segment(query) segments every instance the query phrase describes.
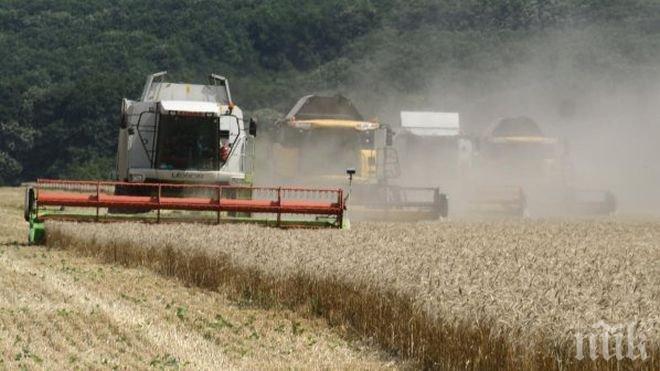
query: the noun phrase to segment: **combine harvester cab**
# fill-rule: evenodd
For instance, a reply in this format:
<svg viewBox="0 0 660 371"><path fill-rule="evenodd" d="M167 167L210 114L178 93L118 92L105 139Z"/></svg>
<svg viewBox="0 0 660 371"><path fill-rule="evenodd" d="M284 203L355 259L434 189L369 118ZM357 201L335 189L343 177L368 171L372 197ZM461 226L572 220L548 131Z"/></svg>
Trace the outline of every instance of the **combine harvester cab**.
<svg viewBox="0 0 660 371"><path fill-rule="evenodd" d="M448 198L436 187L409 187L393 183L400 174L398 152L392 147L393 133L390 128L373 120L365 120L349 100L342 96L325 96L309 95L300 99L283 119L275 122L276 138L273 148L275 176L279 181L326 187L335 186L344 179L344 171L349 168L355 168L352 188L350 216L356 220L405 221L435 220L448 215Z"/></svg>
<svg viewBox="0 0 660 371"><path fill-rule="evenodd" d="M165 71L149 76L140 99L136 101L124 99L122 105L117 156L117 181L40 180L27 187L25 195L25 218L30 224L30 243L41 242L45 235L44 222L51 219L84 222L109 222L133 220L156 223L167 222L196 222L211 223L242 222L287 227L344 227L349 225L344 217L345 201L342 189L308 189L293 187L252 187L253 139L256 134L256 123L252 120L245 126L241 109L233 104L227 80L219 75L210 75L209 83L205 85L165 82Z"/></svg>
<svg viewBox="0 0 660 371"><path fill-rule="evenodd" d="M256 124L252 119L246 129L241 109L233 103L228 83L224 77L212 74L207 85L165 82L166 71L149 76L140 99L136 101L123 99L117 153L117 166L118 180L133 183L177 183L245 185L251 183L253 149L250 137L256 136ZM117 191L135 194L140 188L131 186Z"/></svg>

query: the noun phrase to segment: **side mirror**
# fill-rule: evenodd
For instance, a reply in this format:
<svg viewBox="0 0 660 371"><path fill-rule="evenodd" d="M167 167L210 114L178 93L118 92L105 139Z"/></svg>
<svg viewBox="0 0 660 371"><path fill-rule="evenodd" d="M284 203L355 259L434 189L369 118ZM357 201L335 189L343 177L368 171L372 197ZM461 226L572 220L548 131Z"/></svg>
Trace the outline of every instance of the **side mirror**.
<svg viewBox="0 0 660 371"><path fill-rule="evenodd" d="M253 118L251 118L249 122L249 135L256 137L257 135L257 121Z"/></svg>
<svg viewBox="0 0 660 371"><path fill-rule="evenodd" d="M393 130L389 127L387 127L386 130L386 146L388 146L388 147L393 145L393 138L394 134Z"/></svg>

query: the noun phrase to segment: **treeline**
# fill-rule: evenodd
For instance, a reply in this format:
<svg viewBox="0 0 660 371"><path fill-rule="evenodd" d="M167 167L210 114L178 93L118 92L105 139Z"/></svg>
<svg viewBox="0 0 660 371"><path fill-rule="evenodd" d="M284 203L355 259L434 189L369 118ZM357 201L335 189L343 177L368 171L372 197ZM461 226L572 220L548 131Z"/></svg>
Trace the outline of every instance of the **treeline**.
<svg viewBox="0 0 660 371"><path fill-rule="evenodd" d="M148 73L167 69L176 80L201 81L210 71L228 76L236 99L247 110L265 112L284 111L298 96L314 91L341 91L357 95L366 87L383 92L396 92L399 100L422 95L430 86L429 70L443 83L462 85L467 75L476 87L522 59L548 35L568 30L597 34L600 38L579 42L580 47L594 43L614 50L614 57L595 64L605 71L656 68L660 47L660 4L654 0L468 0L275 0L139 0L58 0L8 0L0 3L0 174L0 183L12 184L37 177L107 177L113 167L119 104L122 97L137 97ZM380 113L373 97L360 98L374 114ZM585 66L599 56L588 50L581 51Z"/></svg>

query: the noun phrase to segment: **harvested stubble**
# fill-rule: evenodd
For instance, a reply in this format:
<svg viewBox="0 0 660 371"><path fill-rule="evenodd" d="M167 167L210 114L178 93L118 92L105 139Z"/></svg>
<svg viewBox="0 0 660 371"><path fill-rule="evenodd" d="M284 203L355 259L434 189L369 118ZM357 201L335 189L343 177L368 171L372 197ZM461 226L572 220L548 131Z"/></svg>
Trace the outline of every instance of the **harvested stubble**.
<svg viewBox="0 0 660 371"><path fill-rule="evenodd" d="M579 369L615 369L622 366L658 369L660 278L660 224L652 222L577 221L571 222L532 221L528 222L457 222L426 224L358 224L350 231L279 230L240 225L216 227L190 225L160 226L133 224L97 225L49 224L48 244L77 251L127 265L143 265L199 286L234 290L237 294L267 304L275 302L296 307L307 306L334 324L346 324L365 336L373 337L385 347L434 368ZM637 332L646 335L647 360L575 360L575 332L590 333L596 331L590 326L601 320L611 324L637 322Z"/></svg>
<svg viewBox="0 0 660 371"><path fill-rule="evenodd" d="M268 308L243 305L222 292L198 289L140 267L123 269L114 265L104 266L98 259L79 256L75 252L25 245L25 222L22 217L23 190L19 188L0 188L0 371L24 369L106 369L141 370L146 369L235 370L322 369L355 370L408 369L410 363L384 354L365 342L339 338L344 331L332 331L321 318L304 315L280 307Z"/></svg>

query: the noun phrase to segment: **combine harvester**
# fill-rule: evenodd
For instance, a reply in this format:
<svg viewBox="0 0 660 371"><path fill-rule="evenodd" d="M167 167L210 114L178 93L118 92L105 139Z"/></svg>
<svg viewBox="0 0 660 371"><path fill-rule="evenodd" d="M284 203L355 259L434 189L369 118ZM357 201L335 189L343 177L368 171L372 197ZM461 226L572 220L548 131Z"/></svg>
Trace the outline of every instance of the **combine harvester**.
<svg viewBox="0 0 660 371"><path fill-rule="evenodd" d="M407 184L422 185L432 184L441 186L452 194L452 208L455 215L512 215L523 216L525 209L525 196L520 187L498 186L480 186L474 177L472 166L476 159L472 139L464 134L461 129L459 112L401 111L401 130L396 136L396 147L403 154L401 159L404 164L424 164L424 166L403 166L403 178L407 180Z"/></svg>
<svg viewBox="0 0 660 371"><path fill-rule="evenodd" d="M311 189L292 187L252 187L253 141L257 130L256 123L252 120L245 126L242 111L232 101L227 80L223 76L211 75L207 85L165 82L165 71L149 76L140 99L136 101L123 100L120 120L117 159L118 181L78 181L41 179L26 188L24 217L29 223L29 243L41 243L46 236L45 220L61 220L83 222L139 221L152 223L171 222L234 223L255 223L285 227L330 227L341 228L349 225L344 215L346 201L342 189Z"/></svg>
<svg viewBox="0 0 660 371"><path fill-rule="evenodd" d="M499 211L503 214L519 216L583 215L610 214L616 211L616 199L610 191L579 189L573 183L573 175L567 148L558 138L546 136L535 121L526 117L502 119L488 129L483 137L479 140L470 179L476 186L471 197L473 208L476 212Z"/></svg>
<svg viewBox="0 0 660 371"><path fill-rule="evenodd" d="M461 196L464 185L461 181L470 164L472 154L471 149L472 142L462 132L460 125L460 114L455 112L401 111L400 116L400 127L395 138L395 147L401 155L401 162L407 165L402 167L402 177L408 186L419 186L438 185L447 190L452 196L452 214L463 214L465 202Z"/></svg>
<svg viewBox="0 0 660 371"><path fill-rule="evenodd" d="M343 96L327 96L309 95L300 99L283 119L275 123L275 142L273 149L274 176L279 181L326 187L336 187L344 178L344 172L348 167L353 169L351 176L354 181L351 192L351 218L363 220L404 221L435 220L448 215L448 197L435 187L407 187L394 183L400 174L398 152L392 147L393 133L390 128L373 120L365 120L351 102Z"/></svg>

